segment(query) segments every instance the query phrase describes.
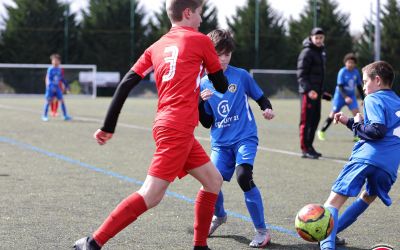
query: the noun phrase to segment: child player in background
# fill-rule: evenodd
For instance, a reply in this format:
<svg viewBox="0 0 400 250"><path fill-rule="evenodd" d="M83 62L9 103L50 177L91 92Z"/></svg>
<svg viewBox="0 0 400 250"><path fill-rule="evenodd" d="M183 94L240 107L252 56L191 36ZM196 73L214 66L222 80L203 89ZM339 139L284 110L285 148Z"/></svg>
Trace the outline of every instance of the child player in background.
<svg viewBox="0 0 400 250"><path fill-rule="evenodd" d="M355 90L356 86L358 90L362 100L363 100L365 96L362 87L362 81L361 77L357 68L356 69L357 59L353 53L349 53L345 55L343 61L345 66L341 68L338 74L337 79L337 85L334 96L332 102L332 110L327 118L324 123L321 130L317 133L319 140L325 141L326 137L326 130L328 129L332 122L336 113L340 112L343 106L347 105L349 109L352 113L354 117L359 111ZM355 137L354 140L357 141L359 137Z"/></svg>
<svg viewBox="0 0 400 250"><path fill-rule="evenodd" d="M63 76L62 71L60 67L61 59L60 55L56 54L52 54L50 57L52 66L48 68L46 76L46 94L45 92L46 103L44 107L44 112L42 116L42 121L49 121L48 114L49 107L54 98L61 102L61 106L64 117L64 120L71 120L71 118L68 114L66 108L63 98L62 90L59 86L60 81L65 82Z"/></svg>

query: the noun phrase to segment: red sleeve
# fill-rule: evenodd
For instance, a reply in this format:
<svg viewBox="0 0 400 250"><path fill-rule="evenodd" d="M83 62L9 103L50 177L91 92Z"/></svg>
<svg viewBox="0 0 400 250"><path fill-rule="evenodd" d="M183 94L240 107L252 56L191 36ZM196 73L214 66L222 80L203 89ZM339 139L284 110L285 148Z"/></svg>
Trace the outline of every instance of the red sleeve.
<svg viewBox="0 0 400 250"><path fill-rule="evenodd" d="M203 49L204 55L204 65L208 73L214 73L220 70L222 70L222 68L220 64L219 59L213 44L209 37L205 36L204 37L204 51Z"/></svg>
<svg viewBox="0 0 400 250"><path fill-rule="evenodd" d="M133 71L143 78L154 69L153 68L151 57L151 51L149 47L141 56L131 69Z"/></svg>

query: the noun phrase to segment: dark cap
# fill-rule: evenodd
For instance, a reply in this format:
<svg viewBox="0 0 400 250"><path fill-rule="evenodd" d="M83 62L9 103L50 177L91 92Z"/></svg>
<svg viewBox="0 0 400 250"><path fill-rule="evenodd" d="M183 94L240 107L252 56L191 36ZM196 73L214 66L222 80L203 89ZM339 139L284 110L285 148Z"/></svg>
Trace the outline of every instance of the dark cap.
<svg viewBox="0 0 400 250"><path fill-rule="evenodd" d="M323 29L319 27L316 27L311 30L311 34L309 35L324 35L324 33Z"/></svg>

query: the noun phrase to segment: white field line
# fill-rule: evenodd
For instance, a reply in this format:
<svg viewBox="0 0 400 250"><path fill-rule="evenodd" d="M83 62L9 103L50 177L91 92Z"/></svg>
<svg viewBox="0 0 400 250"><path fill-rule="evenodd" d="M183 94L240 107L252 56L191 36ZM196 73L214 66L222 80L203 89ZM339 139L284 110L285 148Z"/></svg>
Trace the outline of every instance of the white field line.
<svg viewBox="0 0 400 250"><path fill-rule="evenodd" d="M284 150L259 146L258 145L258 150L269 152L282 154L291 156L300 157L301 153ZM41 113L36 110L26 108L14 107L0 104L0 109L12 110L17 111L29 112L30 113L39 114ZM130 128L145 131L152 131L152 128L139 126L130 124L122 123L121 122L117 124L120 127ZM73 120L81 121L85 121L96 122L100 124L102 124L103 120L95 118L83 117L79 116L75 116L74 115ZM322 157L319 159L333 162L338 163L342 165L346 163L347 163L347 161L341 160ZM210 141L209 137L204 137L196 136L197 139L203 141Z"/></svg>

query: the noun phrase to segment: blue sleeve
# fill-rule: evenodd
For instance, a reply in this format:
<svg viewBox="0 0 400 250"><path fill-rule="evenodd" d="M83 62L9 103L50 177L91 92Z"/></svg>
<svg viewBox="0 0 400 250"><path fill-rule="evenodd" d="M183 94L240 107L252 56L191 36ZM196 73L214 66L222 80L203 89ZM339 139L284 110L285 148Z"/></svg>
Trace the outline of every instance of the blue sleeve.
<svg viewBox="0 0 400 250"><path fill-rule="evenodd" d="M386 125L385 112L384 106L382 102L372 94L373 95L368 95L364 100L364 121L365 125L377 123L378 124Z"/></svg>
<svg viewBox="0 0 400 250"><path fill-rule="evenodd" d="M51 76L52 72L52 68L50 66L47 70L47 79L50 85L51 82L52 76L52 74Z"/></svg>
<svg viewBox="0 0 400 250"><path fill-rule="evenodd" d="M344 80L343 78L344 74L344 70L343 68L341 69L340 70L337 77L337 85L342 85L344 84Z"/></svg>
<svg viewBox="0 0 400 250"><path fill-rule="evenodd" d="M241 75L242 80L244 84L245 90L247 95L251 97L253 100L257 100L262 96L264 95L263 91L261 89L254 79L248 72L243 70L243 72Z"/></svg>

